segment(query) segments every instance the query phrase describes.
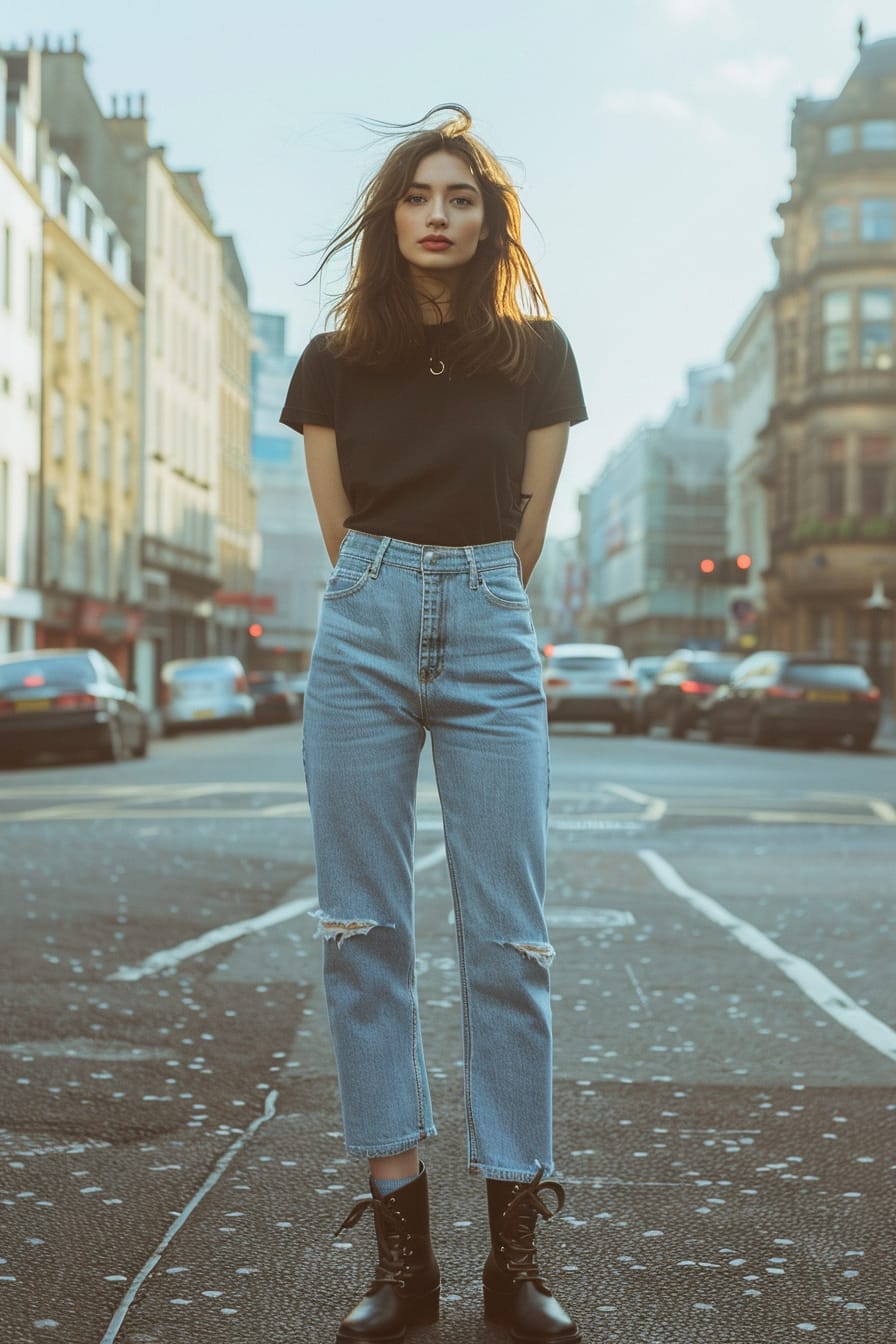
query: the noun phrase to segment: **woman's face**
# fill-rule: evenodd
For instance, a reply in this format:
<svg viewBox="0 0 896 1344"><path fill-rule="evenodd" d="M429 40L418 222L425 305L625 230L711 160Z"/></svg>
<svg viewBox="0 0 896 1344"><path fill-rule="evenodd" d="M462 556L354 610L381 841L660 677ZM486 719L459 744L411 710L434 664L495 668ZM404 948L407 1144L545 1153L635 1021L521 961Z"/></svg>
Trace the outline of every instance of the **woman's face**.
<svg viewBox="0 0 896 1344"><path fill-rule="evenodd" d="M432 276L452 272L468 263L474 255L480 241L488 235L484 217L484 201L470 166L462 156L441 150L425 156L417 164L412 181L395 210L395 226L399 250L414 274Z"/></svg>

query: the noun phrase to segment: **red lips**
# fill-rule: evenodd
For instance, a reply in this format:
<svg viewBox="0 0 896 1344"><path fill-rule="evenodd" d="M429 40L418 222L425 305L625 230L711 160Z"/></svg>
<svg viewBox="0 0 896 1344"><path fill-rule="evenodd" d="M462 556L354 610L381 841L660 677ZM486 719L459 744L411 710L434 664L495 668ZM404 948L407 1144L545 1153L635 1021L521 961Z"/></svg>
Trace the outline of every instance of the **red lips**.
<svg viewBox="0 0 896 1344"><path fill-rule="evenodd" d="M449 247L453 245L451 241L442 235L428 235L420 240L421 245L428 246L432 246Z"/></svg>

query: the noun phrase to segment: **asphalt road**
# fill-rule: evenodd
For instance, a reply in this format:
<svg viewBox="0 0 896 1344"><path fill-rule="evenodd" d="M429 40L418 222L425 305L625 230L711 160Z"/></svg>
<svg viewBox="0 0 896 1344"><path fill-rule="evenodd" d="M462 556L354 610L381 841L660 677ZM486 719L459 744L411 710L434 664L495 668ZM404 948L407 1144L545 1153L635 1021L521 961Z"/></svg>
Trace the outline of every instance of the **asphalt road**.
<svg viewBox="0 0 896 1344"><path fill-rule="evenodd" d="M896 756L612 737L599 728L559 728L553 736L551 927L555 947L556 1143L568 1204L540 1236L544 1270L589 1340L629 1344L767 1344L795 1340L875 1344L896 1338L892 1277L896 1075L896 980L893 963ZM41 767L0 774L0 994L0 1341L78 1344L331 1344L339 1317L365 1286L372 1262L367 1222L334 1241L332 1234L366 1183L362 1164L343 1157L338 1102L321 992L309 821L300 768L299 726L156 741L146 762ZM478 1277L487 1242L483 1183L465 1173L461 1110L459 999L449 893L432 769L423 761L418 849L420 993L439 1137L426 1146L444 1298L441 1324L408 1337L423 1344L471 1344L507 1338L482 1324Z"/></svg>

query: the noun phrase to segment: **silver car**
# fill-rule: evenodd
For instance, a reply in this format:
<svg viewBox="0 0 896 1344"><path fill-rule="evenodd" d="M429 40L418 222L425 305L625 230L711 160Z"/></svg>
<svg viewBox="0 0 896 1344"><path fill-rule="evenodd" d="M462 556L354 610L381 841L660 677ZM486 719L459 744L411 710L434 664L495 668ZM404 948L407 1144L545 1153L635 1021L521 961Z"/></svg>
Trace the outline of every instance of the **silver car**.
<svg viewBox="0 0 896 1344"><path fill-rule="evenodd" d="M637 682L620 647L606 644L567 643L546 646L544 650L543 683L546 697L549 722L562 719L611 723L617 733L633 733L637 722Z"/></svg>
<svg viewBox="0 0 896 1344"><path fill-rule="evenodd" d="M164 664L161 671L162 689L162 720L164 736L170 737L185 729L213 723L227 723L244 727L250 726L254 720L255 704L249 692L246 672L241 662L234 656L222 655L195 659L174 660Z"/></svg>

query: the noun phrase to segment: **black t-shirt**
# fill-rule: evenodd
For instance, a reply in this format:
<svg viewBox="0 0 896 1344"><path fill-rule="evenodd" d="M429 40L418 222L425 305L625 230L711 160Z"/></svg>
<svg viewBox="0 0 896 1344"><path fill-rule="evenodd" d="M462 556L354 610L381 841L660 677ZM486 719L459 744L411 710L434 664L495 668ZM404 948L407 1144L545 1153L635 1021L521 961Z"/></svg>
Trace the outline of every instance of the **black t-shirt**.
<svg viewBox="0 0 896 1344"><path fill-rule="evenodd" d="M313 338L299 360L289 386L280 421L301 433L305 423L335 428L340 471L351 510L343 525L365 532L425 544L460 546L515 539L525 503L520 496L527 431L563 422L578 423L588 418L574 356L564 332L551 320L534 323L541 338L532 376L522 386L498 374L451 380L450 353L453 323L444 323L421 348L420 358L397 371L378 371L334 357L326 333ZM448 367L440 377L431 374L427 355L435 339Z"/></svg>

